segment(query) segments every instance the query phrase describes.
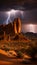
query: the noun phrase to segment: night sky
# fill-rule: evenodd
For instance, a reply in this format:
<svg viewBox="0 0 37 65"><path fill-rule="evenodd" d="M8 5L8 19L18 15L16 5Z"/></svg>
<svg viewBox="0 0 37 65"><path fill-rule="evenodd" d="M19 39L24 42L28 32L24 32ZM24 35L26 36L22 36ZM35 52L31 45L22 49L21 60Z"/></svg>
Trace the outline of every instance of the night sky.
<svg viewBox="0 0 37 65"><path fill-rule="evenodd" d="M23 0L25 1L21 0L21 2L18 0L19 1L15 0L17 1L14 0L13 3L12 0L11 1L9 0L8 1L8 2L3 1L3 3L1 0L0 6L1 4L0 9L0 24L7 24L11 22L13 22L14 18L20 17L22 21L22 31L25 32L32 32L37 33L37 29L36 31L37 25L37 1L35 0L27 0L29 1L25 0L27 1ZM21 4L20 5L20 3L21 3ZM7 4L7 5L6 6L6 4Z"/></svg>
<svg viewBox="0 0 37 65"><path fill-rule="evenodd" d="M14 18L20 17L22 19L22 23L25 23L25 24L31 23L31 24L37 24L37 9L33 9L33 10L24 10L23 12L22 10L14 10L14 9L11 9L10 11L3 11L3 12L0 12L0 24L4 24L4 23L8 24L9 22L13 22ZM9 15L9 14L11 14ZM10 16L10 17L9 17ZM9 19L8 18L9 18ZM8 19L8 20L7 19Z"/></svg>

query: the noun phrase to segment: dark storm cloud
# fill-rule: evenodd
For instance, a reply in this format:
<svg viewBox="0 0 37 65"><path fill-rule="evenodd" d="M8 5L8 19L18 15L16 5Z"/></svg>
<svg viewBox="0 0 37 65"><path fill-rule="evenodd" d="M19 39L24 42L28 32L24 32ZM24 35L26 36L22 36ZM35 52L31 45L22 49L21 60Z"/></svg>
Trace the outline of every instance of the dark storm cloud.
<svg viewBox="0 0 37 65"><path fill-rule="evenodd" d="M8 17L5 12L0 12L0 24L3 24L4 22L7 18Z"/></svg>
<svg viewBox="0 0 37 65"><path fill-rule="evenodd" d="M0 12L0 24L3 24L5 21L5 23L8 22L9 24L10 20L13 21L14 19L15 18L20 17L22 19L22 23L26 24L30 23L37 24L37 9L32 9L34 10L24 10L26 11L17 10L17 11L14 15L13 11L11 15L10 13L10 17L8 21L7 20L9 16L6 12ZM14 11L16 11L15 9Z"/></svg>
<svg viewBox="0 0 37 65"><path fill-rule="evenodd" d="M0 24L3 24L5 21L6 23L6 21L8 17L8 15L3 11L8 11L12 9L24 11L24 13L22 15L19 11L16 15L17 16L11 15L11 17L10 17L13 22L14 18L19 17L22 19L22 23L27 23L25 24L30 23L35 23L36 25L37 21L37 0L0 0ZM2 10L2 14L1 12ZM3 12L4 12L4 13L3 14Z"/></svg>
<svg viewBox="0 0 37 65"><path fill-rule="evenodd" d="M32 9L34 10L29 10L25 11L23 21L23 23L37 23L37 9Z"/></svg>
<svg viewBox="0 0 37 65"><path fill-rule="evenodd" d="M17 9L28 10L32 9L37 8L37 0L0 0L0 10L6 10L13 9Z"/></svg>

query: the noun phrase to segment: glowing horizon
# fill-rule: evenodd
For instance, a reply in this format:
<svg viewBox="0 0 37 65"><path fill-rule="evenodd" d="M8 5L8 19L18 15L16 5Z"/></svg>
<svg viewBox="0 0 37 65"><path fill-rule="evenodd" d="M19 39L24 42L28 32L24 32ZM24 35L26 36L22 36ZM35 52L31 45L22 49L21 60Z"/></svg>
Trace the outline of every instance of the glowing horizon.
<svg viewBox="0 0 37 65"><path fill-rule="evenodd" d="M37 24L22 24L22 31L25 32L30 32L37 33L37 29L35 28L37 28Z"/></svg>

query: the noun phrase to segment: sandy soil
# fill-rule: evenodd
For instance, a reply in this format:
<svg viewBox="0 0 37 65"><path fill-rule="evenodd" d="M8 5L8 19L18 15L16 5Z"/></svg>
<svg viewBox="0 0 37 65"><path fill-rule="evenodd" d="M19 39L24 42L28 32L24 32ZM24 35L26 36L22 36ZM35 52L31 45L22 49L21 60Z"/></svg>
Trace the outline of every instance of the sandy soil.
<svg viewBox="0 0 37 65"><path fill-rule="evenodd" d="M18 62L22 59L16 60L18 59L12 59L12 61L7 61L3 60L5 61L1 60L0 61L0 65L37 65L37 62L30 63L26 64L21 62Z"/></svg>
<svg viewBox="0 0 37 65"><path fill-rule="evenodd" d="M37 65L37 61L29 63L29 64L22 63L23 59L18 59L8 58L8 57L1 54L0 55L0 65Z"/></svg>

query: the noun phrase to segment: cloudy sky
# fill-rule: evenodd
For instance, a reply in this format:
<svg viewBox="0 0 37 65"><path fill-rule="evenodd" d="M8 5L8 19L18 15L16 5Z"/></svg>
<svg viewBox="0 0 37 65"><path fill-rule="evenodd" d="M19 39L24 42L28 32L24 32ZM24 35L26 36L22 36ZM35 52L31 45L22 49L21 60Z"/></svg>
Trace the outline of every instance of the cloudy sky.
<svg viewBox="0 0 37 65"><path fill-rule="evenodd" d="M8 11L3 11L1 12L0 10L0 24L8 24L9 22L13 22L14 18L20 17L22 19L22 23L27 24L31 23L32 24L37 24L37 9L27 10L21 11L23 10L16 10L12 9Z"/></svg>
<svg viewBox="0 0 37 65"><path fill-rule="evenodd" d="M10 24L8 23L13 22L14 19L18 17L20 17L22 21L22 31L25 32L32 32L37 33L37 9L27 10L23 10L25 11L12 9L8 11L1 11L0 14L0 24Z"/></svg>
<svg viewBox="0 0 37 65"><path fill-rule="evenodd" d="M15 19L13 18L20 17L22 19L22 23L33 23L34 24L35 23L36 25L37 21L37 0L6 0L8 1L4 0L0 0L0 24L7 23L8 24L10 20L13 21ZM8 13L9 12L11 13ZM7 21L6 22L6 20L7 20Z"/></svg>
<svg viewBox="0 0 37 65"><path fill-rule="evenodd" d="M7 24L11 22L13 22L14 19L18 17L20 17L22 21L22 31L25 32L32 32L37 33L37 1L35 0L17 0L19 1L15 0L10 0L6 1L2 0L4 1L0 1L0 25L3 24Z"/></svg>

